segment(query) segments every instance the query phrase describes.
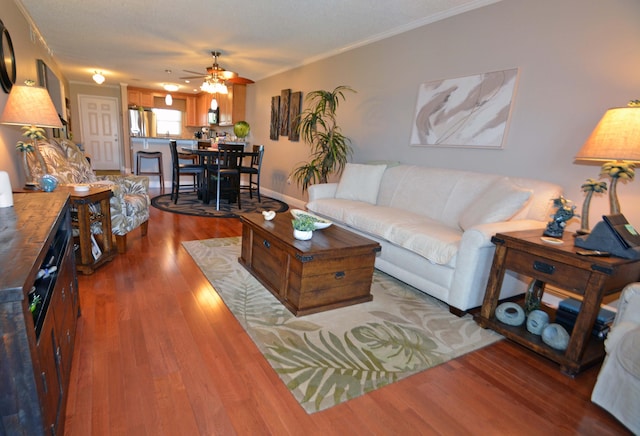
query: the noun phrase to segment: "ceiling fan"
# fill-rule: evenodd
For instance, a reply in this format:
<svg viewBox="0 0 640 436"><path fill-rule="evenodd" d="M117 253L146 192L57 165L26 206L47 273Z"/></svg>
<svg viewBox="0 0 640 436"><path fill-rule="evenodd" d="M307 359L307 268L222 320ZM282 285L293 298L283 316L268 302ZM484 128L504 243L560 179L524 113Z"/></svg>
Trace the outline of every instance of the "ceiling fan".
<svg viewBox="0 0 640 436"><path fill-rule="evenodd" d="M188 73L195 74L195 76L179 77L183 80L196 79L204 79L207 81L215 83L246 84L251 84L255 82L250 79L239 77L237 73L226 70L218 64L218 57L222 54L218 51L212 51L211 54L214 60L213 66L207 68L207 73L205 74L187 70L183 70Z"/></svg>

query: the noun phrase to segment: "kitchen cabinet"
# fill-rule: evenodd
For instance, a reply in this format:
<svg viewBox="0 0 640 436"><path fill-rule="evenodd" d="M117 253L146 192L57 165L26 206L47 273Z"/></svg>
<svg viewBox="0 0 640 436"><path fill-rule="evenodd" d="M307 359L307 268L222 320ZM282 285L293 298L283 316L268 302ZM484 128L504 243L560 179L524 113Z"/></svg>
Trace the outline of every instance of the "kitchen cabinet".
<svg viewBox="0 0 640 436"><path fill-rule="evenodd" d="M197 103L198 99L197 96L186 96L186 118L185 125L191 127L200 127L198 115L197 110Z"/></svg>
<svg viewBox="0 0 640 436"><path fill-rule="evenodd" d="M151 90L147 90L135 88L128 88L127 92L128 106L141 106L147 108L154 108L154 94Z"/></svg>
<svg viewBox="0 0 640 436"><path fill-rule="evenodd" d="M219 115L219 126L230 126L237 122L245 119L246 105L246 85L238 84L228 86L228 95L218 95Z"/></svg>
<svg viewBox="0 0 640 436"><path fill-rule="evenodd" d="M198 95L196 107L197 107L197 126L203 127L204 126L209 126L208 117L208 112L210 108L213 95L208 93L202 93Z"/></svg>
<svg viewBox="0 0 640 436"><path fill-rule="evenodd" d="M208 114L211 104L211 100L215 97L218 103L219 111L218 126L231 126L236 122L245 119L246 105L246 85L228 85L229 94L219 94L201 93L196 96L187 98L187 118L186 125L191 126L200 127L209 126Z"/></svg>
<svg viewBox="0 0 640 436"><path fill-rule="evenodd" d="M0 247L0 263L3 273L0 277L0 335L3 339L0 346L0 434L63 434L65 411L79 306L68 192L55 191L51 193L14 193L14 207L0 209L0 219L5 225L0 231L0 240L5 241Z"/></svg>
<svg viewBox="0 0 640 436"><path fill-rule="evenodd" d="M140 91L136 90L128 89L127 92L127 100L128 106L139 106L140 104Z"/></svg>

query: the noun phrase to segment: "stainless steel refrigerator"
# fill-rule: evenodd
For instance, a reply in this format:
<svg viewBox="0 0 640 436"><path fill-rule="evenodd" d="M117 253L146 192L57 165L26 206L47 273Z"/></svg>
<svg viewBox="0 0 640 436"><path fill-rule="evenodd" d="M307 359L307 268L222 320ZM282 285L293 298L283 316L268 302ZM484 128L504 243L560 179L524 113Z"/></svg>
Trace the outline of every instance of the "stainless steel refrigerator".
<svg viewBox="0 0 640 436"><path fill-rule="evenodd" d="M147 109L143 110L133 109L129 109L129 114L130 136L139 137L156 137L156 120L155 113L151 110Z"/></svg>

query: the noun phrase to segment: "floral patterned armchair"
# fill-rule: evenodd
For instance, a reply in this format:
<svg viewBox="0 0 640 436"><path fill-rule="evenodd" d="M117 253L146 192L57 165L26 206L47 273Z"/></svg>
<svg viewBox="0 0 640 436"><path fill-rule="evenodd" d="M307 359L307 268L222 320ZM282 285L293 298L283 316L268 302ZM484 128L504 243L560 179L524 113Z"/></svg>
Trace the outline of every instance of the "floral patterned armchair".
<svg viewBox="0 0 640 436"><path fill-rule="evenodd" d="M110 209L112 224L112 232L115 236L117 249L121 253L126 252L126 234L140 226L143 237L147 234L150 200L148 193L149 181L147 177L131 175L120 175L96 176L84 154L74 142L67 140L38 140L37 145L39 156L35 153L29 153L27 164L32 175L38 180L45 172L42 166L46 166L46 173L54 176L60 184L72 184L85 183L110 185L114 195L110 200ZM97 233L102 229L91 229Z"/></svg>

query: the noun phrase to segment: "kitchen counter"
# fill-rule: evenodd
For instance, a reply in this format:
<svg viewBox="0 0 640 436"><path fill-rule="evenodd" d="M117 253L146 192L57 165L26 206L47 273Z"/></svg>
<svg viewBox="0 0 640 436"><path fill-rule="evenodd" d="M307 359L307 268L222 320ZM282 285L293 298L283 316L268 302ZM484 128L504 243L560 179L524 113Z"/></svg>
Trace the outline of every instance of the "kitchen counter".
<svg viewBox="0 0 640 436"><path fill-rule="evenodd" d="M176 140L178 148L185 147L196 148L198 140L195 138L188 138L144 137L132 136L130 139L130 146L132 158L132 169L135 175L137 168L137 163L136 152L143 151L153 152L158 151L163 154L163 171L165 187L170 189L172 173L172 160L169 145L170 140ZM156 171L156 161L148 159L143 159L141 163L141 171ZM159 187L160 185L157 177L150 177L150 187Z"/></svg>

